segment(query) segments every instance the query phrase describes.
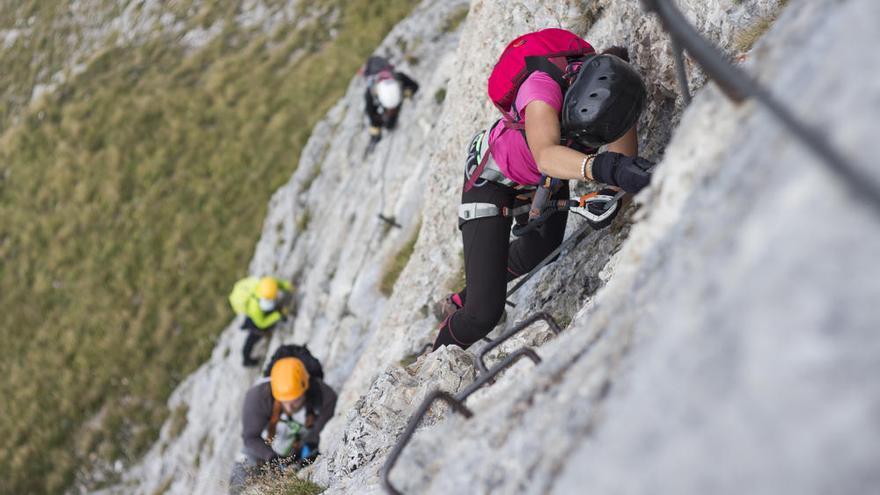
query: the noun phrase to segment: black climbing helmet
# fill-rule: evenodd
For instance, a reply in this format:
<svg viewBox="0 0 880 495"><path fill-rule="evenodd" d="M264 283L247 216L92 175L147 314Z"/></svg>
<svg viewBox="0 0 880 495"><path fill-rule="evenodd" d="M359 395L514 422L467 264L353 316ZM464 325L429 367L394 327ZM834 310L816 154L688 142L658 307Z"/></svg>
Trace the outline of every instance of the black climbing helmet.
<svg viewBox="0 0 880 495"><path fill-rule="evenodd" d="M565 137L583 145L594 148L613 142L623 136L637 121L645 105L646 99L646 88L640 76L627 62L616 56L608 54L590 56L584 62L575 80L566 93L562 110L562 131Z"/></svg>

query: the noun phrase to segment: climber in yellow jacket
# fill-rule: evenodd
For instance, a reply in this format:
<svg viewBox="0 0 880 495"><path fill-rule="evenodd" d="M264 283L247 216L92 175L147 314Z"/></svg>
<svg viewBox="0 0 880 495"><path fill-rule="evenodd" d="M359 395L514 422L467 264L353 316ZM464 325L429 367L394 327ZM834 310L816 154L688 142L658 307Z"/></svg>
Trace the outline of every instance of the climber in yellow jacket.
<svg viewBox="0 0 880 495"><path fill-rule="evenodd" d="M248 277L236 282L229 297L229 301L235 313L246 315L241 329L249 332L243 347L243 366L256 366L259 362L251 357L251 352L254 346L264 335L269 333L279 321L286 321L286 308L283 303L292 291L292 286L289 282L270 276L259 277Z"/></svg>

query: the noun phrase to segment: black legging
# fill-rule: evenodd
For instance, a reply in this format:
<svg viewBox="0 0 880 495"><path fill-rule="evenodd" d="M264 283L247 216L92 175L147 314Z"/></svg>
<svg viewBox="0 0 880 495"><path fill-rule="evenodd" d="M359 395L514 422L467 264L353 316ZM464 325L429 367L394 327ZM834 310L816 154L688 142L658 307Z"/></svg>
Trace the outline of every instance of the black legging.
<svg viewBox="0 0 880 495"><path fill-rule="evenodd" d="M527 273L562 243L568 216L567 211L559 211L544 224L543 235L535 230L509 243L512 220L508 217L497 216L468 221L461 226L467 287L459 293L464 305L443 322L434 345L435 349L445 345L456 344L465 349L487 335L495 326L503 314L508 282ZM462 203L491 203L501 207L523 204L522 200L516 200L517 190L491 182L462 193ZM552 199L569 198L568 184L565 180L563 187L553 195ZM526 220L526 213L516 219L521 223Z"/></svg>
<svg viewBox="0 0 880 495"><path fill-rule="evenodd" d="M274 326L264 329L259 329L251 319L252 318L246 317L240 328L248 332L242 351L244 362L253 362L251 354L253 348L259 340L261 340L265 335L269 334Z"/></svg>

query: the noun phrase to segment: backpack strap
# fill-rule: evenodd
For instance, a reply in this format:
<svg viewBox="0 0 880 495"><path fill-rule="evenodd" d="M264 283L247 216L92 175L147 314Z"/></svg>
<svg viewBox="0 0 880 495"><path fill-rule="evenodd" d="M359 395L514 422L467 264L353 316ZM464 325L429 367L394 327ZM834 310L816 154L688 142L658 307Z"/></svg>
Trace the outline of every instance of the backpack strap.
<svg viewBox="0 0 880 495"><path fill-rule="evenodd" d="M525 74L522 80L523 83L533 72L541 72L546 74L550 77L558 84L563 95L565 94L569 86L569 82L565 78L565 68L567 65L567 58L560 56L551 57L543 56L530 56L525 58L526 66ZM504 117L503 124L505 128L520 131L525 139L525 127L524 120L518 113L514 102L511 109L503 113Z"/></svg>
<svg viewBox="0 0 880 495"><path fill-rule="evenodd" d="M267 428L267 437L266 441L270 444L274 439L276 432L277 425L280 419L282 411L282 406L280 402L274 399L273 403L272 412Z"/></svg>
<svg viewBox="0 0 880 495"><path fill-rule="evenodd" d="M464 186L463 191L467 192L472 189L477 180L480 178L487 164L491 152L487 149L483 155L477 167L473 172L468 180Z"/></svg>
<svg viewBox="0 0 880 495"><path fill-rule="evenodd" d="M463 192L467 192L472 189L483 173L491 155L489 141L489 137L494 129L502 120L498 120L487 130L483 131L484 134L476 136L472 144L479 146L477 142L478 139L483 140L484 138L485 149L478 149L477 151L482 153L479 163L468 179L463 188Z"/></svg>
<svg viewBox="0 0 880 495"><path fill-rule="evenodd" d="M564 77L564 68L556 64L554 60L562 61L560 63L565 63L565 57L555 57L549 58L545 56L531 56L525 57L527 76L536 71L544 72L552 78L559 85L564 95L568 87L568 83Z"/></svg>

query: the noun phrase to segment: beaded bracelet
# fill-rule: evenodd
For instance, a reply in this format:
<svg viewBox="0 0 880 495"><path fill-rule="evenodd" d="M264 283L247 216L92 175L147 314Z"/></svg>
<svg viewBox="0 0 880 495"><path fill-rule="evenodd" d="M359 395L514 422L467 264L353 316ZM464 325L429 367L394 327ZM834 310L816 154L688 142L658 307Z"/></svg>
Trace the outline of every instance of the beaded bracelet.
<svg viewBox="0 0 880 495"><path fill-rule="evenodd" d="M581 175L584 181L588 181L590 180L587 176L587 164L589 160L590 166L590 174L592 177L592 160L595 158L596 154L589 154L591 155L586 155L581 164Z"/></svg>

